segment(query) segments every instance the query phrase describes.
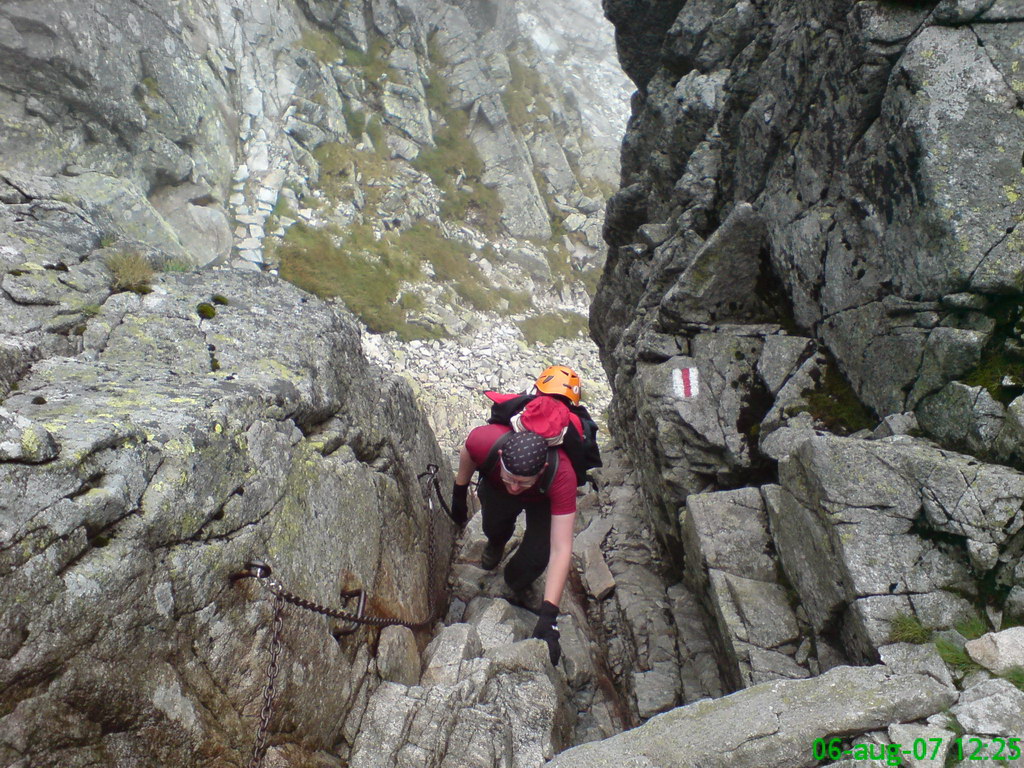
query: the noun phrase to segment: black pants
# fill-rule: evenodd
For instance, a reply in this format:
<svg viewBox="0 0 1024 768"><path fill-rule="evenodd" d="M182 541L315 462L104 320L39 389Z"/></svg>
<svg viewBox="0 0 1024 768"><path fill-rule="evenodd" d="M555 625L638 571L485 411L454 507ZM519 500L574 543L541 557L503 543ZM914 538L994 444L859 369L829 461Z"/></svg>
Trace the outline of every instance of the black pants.
<svg viewBox="0 0 1024 768"><path fill-rule="evenodd" d="M490 543L504 545L513 536L516 520L522 511L526 511L526 529L522 542L505 567L504 578L509 587L515 591L526 590L543 572L549 562L551 517L549 501L525 503L517 497L499 492L485 481L478 486L478 493L481 505L483 531Z"/></svg>

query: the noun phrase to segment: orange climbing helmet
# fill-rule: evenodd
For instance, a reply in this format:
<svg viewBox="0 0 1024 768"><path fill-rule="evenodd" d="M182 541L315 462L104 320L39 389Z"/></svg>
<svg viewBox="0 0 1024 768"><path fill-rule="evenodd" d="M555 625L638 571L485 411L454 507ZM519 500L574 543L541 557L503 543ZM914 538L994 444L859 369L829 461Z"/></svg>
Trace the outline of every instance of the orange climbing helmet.
<svg viewBox="0 0 1024 768"><path fill-rule="evenodd" d="M534 386L538 392L553 395L560 395L566 398L574 405L578 405L580 400L581 384L580 376L573 370L564 366L555 365L545 369L537 379Z"/></svg>

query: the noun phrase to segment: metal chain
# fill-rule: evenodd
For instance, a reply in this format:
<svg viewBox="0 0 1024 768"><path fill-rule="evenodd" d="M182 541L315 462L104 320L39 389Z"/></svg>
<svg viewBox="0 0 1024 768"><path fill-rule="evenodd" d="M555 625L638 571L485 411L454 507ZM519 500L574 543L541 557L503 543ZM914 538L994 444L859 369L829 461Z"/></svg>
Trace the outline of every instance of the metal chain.
<svg viewBox="0 0 1024 768"><path fill-rule="evenodd" d="M260 722L254 743L252 756L247 768L261 768L265 754L265 750L270 720L272 715L275 682L279 670L278 659L280 651L284 600L280 597L275 597L275 604L272 636L270 644L270 656L266 670L266 681L263 693L263 703L260 716Z"/></svg>
<svg viewBox="0 0 1024 768"><path fill-rule="evenodd" d="M378 627L403 626L413 629L420 629L431 625L439 618L437 608L444 603L438 603L442 585L440 581L442 574L436 567L436 544L433 490L450 520L451 512L444 498L438 477L439 466L430 464L425 472L416 477L421 483L421 491L428 508L427 564L429 573L428 618L419 622L406 621L396 618L364 615L361 599L357 613L321 605L290 592L275 578L269 565L257 562L248 563L245 570L233 575L232 579L253 578L259 586L274 596L275 608L273 627L260 720L248 768L262 768L270 721L272 716L275 683L279 668L278 660L280 652L284 602L289 603L318 614L356 624ZM453 536L453 547L456 540Z"/></svg>
<svg viewBox="0 0 1024 768"><path fill-rule="evenodd" d="M426 472L417 477L421 482L421 492L428 507L427 526L427 564L429 576L428 581L428 609L431 616L435 613L435 605L438 599L441 587L439 576L440 571L432 566L437 562L436 553L435 518L434 497L432 493L432 487L437 493L442 505L445 505L437 476L438 466L430 464ZM450 512L445 506L445 510L451 518Z"/></svg>

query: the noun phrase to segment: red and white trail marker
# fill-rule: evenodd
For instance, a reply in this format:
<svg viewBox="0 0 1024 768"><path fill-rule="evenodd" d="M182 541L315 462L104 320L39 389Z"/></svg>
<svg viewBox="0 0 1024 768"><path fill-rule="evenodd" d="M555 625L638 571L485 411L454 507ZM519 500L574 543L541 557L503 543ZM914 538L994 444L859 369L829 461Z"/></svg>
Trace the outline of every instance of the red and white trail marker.
<svg viewBox="0 0 1024 768"><path fill-rule="evenodd" d="M698 369L694 367L688 368L673 369L671 373L672 383L673 389L677 397L684 399L688 399L696 397L699 393L699 384Z"/></svg>

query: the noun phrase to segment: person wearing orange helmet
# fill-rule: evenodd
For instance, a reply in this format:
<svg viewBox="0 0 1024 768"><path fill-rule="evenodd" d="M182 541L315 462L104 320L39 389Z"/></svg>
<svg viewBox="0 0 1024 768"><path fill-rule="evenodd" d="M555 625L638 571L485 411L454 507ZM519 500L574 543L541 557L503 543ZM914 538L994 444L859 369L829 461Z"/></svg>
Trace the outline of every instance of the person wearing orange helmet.
<svg viewBox="0 0 1024 768"><path fill-rule="evenodd" d="M561 651L556 621L571 562L576 505L577 472L560 441L569 429L581 429L569 406L579 406L582 382L573 369L555 365L543 371L534 384L535 393L552 397L536 397L508 422L486 424L471 431L460 451L451 504L453 518L463 526L468 518L467 499L468 487L474 472L481 473L478 488L484 532L488 539L480 563L488 571L499 565L520 513L526 512L526 529L520 545L504 567L505 582L518 597L546 570L547 575L534 638L546 640L552 664L557 664Z"/></svg>

